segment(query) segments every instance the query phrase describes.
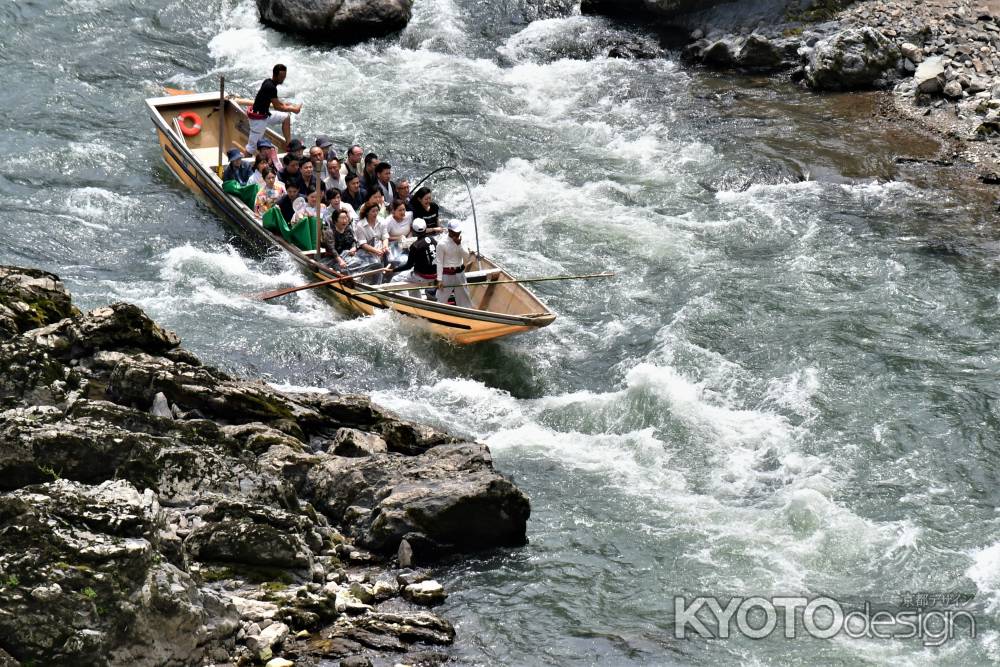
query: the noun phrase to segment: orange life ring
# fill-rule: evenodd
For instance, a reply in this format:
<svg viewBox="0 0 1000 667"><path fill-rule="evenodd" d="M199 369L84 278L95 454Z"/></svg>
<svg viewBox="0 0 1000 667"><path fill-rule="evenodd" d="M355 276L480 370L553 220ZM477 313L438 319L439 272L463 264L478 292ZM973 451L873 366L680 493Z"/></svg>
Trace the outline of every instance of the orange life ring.
<svg viewBox="0 0 1000 667"><path fill-rule="evenodd" d="M202 128L202 121L199 115L192 111L179 113L180 126L182 134L188 137L192 137L198 135ZM192 124L191 126L186 125L184 121L186 121L190 120Z"/></svg>

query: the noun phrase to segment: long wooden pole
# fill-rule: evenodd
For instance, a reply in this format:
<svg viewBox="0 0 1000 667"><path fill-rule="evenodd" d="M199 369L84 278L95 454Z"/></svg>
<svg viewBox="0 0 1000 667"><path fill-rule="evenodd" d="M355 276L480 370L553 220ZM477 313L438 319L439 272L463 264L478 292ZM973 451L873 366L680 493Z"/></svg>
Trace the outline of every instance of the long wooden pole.
<svg viewBox="0 0 1000 667"><path fill-rule="evenodd" d="M221 74L220 79L219 112L220 121L218 143L219 147L218 154L218 160L217 173L221 180L224 172L223 161L225 130L226 125L225 122L225 77Z"/></svg>
<svg viewBox="0 0 1000 667"><path fill-rule="evenodd" d="M323 202L321 190L321 178L319 173L314 167L314 177L316 180L316 185L315 190L317 202L316 207L316 221L317 227L316 252L315 257L318 264L322 256L322 238L323 234L322 225L323 224L322 215Z"/></svg>
<svg viewBox="0 0 1000 667"><path fill-rule="evenodd" d="M456 285L449 285L445 289L456 287L469 287L484 286L506 284L519 284L552 281L577 280L608 278L614 277L616 273L606 272L604 273L590 274L570 276L558 276L534 278L515 280L508 280L488 281L469 283L468 282ZM409 287L385 289L375 289L374 292L383 293L389 293L409 291L422 288L422 286L409 286Z"/></svg>
<svg viewBox="0 0 1000 667"><path fill-rule="evenodd" d="M336 278L329 279L308 284L289 288L285 288L256 295L253 298L266 301L282 296L300 291L308 290L374 274L384 272L385 269L381 268L357 274L340 276Z"/></svg>

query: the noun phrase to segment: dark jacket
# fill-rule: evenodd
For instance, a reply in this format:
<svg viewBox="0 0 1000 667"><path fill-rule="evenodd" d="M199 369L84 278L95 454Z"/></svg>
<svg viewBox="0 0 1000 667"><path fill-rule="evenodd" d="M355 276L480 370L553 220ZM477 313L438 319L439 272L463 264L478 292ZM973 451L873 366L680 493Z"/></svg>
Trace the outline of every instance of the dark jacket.
<svg viewBox="0 0 1000 667"><path fill-rule="evenodd" d="M425 221L428 229L439 226L439 208L437 202L432 202L429 210L424 208L417 199L413 199L411 208L414 220L419 218Z"/></svg>
<svg viewBox="0 0 1000 667"><path fill-rule="evenodd" d="M436 266L435 259L437 238L429 235L423 235L418 238L410 247L408 251L408 261L403 265L394 269L394 273L412 269L415 273L422 274L426 276L432 275L436 276Z"/></svg>
<svg viewBox="0 0 1000 667"><path fill-rule="evenodd" d="M280 210L286 222L290 222L295 212L293 207L294 201L290 196L286 194L279 199L276 203Z"/></svg>
<svg viewBox="0 0 1000 667"><path fill-rule="evenodd" d="M234 180L238 182L241 186L248 183L253 174L253 168L252 164L241 160L235 165L231 161L225 169L223 175L223 181Z"/></svg>

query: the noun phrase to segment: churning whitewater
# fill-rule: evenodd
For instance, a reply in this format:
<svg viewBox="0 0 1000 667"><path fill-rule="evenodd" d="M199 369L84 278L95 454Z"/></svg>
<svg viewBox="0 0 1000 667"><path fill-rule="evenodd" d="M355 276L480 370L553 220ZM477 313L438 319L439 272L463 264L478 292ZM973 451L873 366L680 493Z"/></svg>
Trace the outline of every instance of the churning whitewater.
<svg viewBox="0 0 1000 667"><path fill-rule="evenodd" d="M106 0L83 0L9 9L25 27L2 46L0 79L23 126L0 131L2 261L59 272L84 307L122 300L138 304L205 360L237 374L262 375L279 387L368 392L388 409L488 442L500 468L531 496L530 545L442 569L437 576L451 593L441 613L455 622L457 665L930 663L971 664L1000 660L1000 524L997 457L999 447L997 239L989 204L973 189L947 189L921 171L899 172L893 161L902 141L871 123L862 99L811 97L785 84L685 71L674 56L635 62L569 47L579 36L624 30L598 18L574 16L518 25L470 0L416 0L412 24L399 36L350 47L314 47L261 27L252 1L153 0L139 7ZM277 61L290 68L282 96L305 105L293 122L295 136L331 135L341 148L356 141L393 163L394 173L418 178L440 165L456 164L473 180L481 249L520 276L616 270L612 283L547 283L534 290L560 319L537 333L465 350L451 347L392 314L352 319L310 291L265 304L245 295L305 280L289 259L249 253L210 209L193 201L162 164L141 103L164 85L210 91L223 73L232 92L249 96ZM958 592L968 596L979 630L933 649L918 640L741 638L720 641L675 638L675 597L829 596L848 606L895 603L908 592ZM435 196L472 239L472 209L460 183L439 181ZM57 65L38 60L37 45L59 42L67 58Z"/></svg>

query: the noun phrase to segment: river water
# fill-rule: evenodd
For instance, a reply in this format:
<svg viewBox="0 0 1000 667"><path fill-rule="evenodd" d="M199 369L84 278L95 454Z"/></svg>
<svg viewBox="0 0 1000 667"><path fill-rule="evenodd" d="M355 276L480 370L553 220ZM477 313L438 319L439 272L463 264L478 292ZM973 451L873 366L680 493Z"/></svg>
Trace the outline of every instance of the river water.
<svg viewBox="0 0 1000 667"><path fill-rule="evenodd" d="M0 80L6 111L0 125L0 260L59 272L84 308L122 299L139 304L206 360L238 374L264 375L277 385L371 392L385 406L489 442L497 463L532 497L529 546L444 566L435 573L452 593L441 612L457 624L456 663L472 665L847 664L977 664L1000 660L1000 393L998 255L993 196L960 172L895 164L894 155L931 156L937 146L905 129L885 129L873 119L874 99L862 96L815 97L776 82L686 71L674 60L574 59L573 35L608 29L601 21L573 16L516 26L504 17L508 2L416 0L412 25L399 37L348 48L318 49L260 27L251 1L38 0L0 5ZM142 101L163 85L212 91L223 73L234 90L248 95L278 60L290 66L285 95L306 104L296 127L307 140L324 131L343 146L357 139L412 177L441 164L459 164L473 179L482 249L521 275L617 270L612 283L542 283L536 291L560 316L539 333L467 349L454 349L388 314L354 320L309 292L266 305L242 297L249 292L298 283L305 277L283 256L254 256L163 168ZM832 596L852 610L870 603L892 611L914 606L908 593L948 594L942 605L976 614L977 637L962 632L938 649L916 640L782 638L716 640L674 638L675 596ZM456 184L443 182L438 197L472 232L467 200Z"/></svg>

